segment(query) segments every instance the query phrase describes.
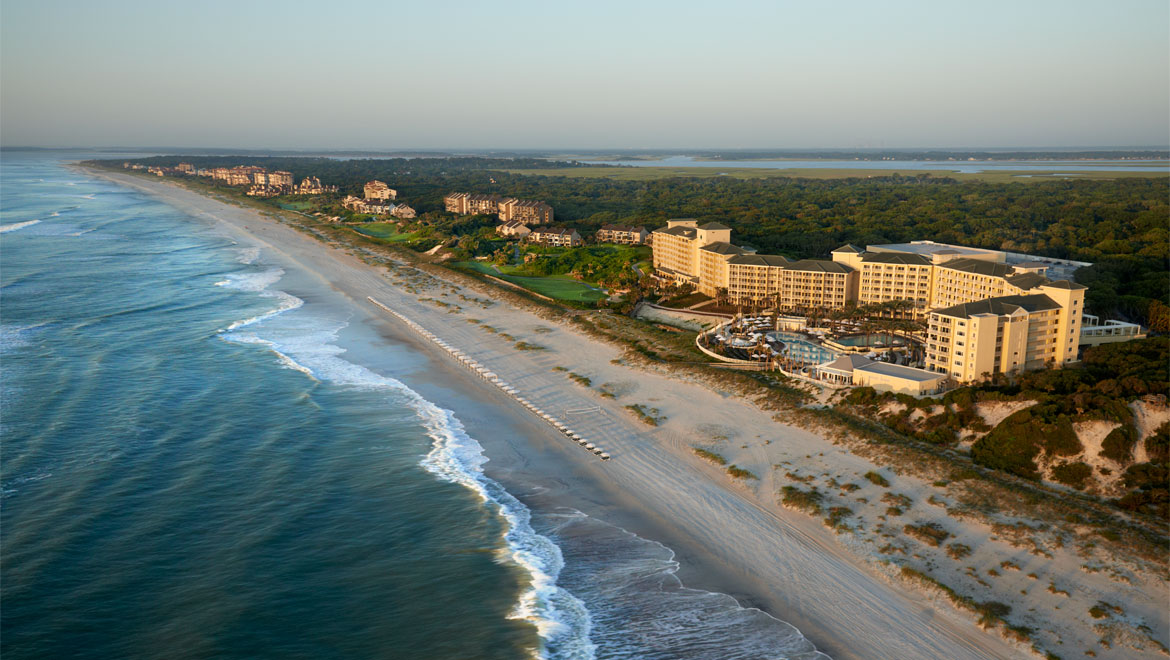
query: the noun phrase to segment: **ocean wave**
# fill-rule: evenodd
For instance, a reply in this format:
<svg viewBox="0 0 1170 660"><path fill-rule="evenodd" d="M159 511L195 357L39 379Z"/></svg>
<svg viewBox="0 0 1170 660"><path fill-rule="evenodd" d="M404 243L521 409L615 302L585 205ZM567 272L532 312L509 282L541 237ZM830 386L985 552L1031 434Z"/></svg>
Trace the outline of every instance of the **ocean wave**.
<svg viewBox="0 0 1170 660"><path fill-rule="evenodd" d="M533 651L534 657L555 660L592 660L595 648L590 640L591 618L583 603L556 583L564 564L559 548L550 539L536 532L531 525L531 511L498 483L484 475L482 465L488 461L480 444L468 435L452 411L440 408L401 382L341 358L345 350L333 342L348 322L316 316L308 310L299 311L295 318L280 315L294 307L285 307L233 324L221 335L227 341L263 345L279 357L283 365L330 384L385 391L402 400L418 416L432 441L432 450L420 461L424 468L439 478L469 488L506 522L502 558L526 571L530 581L510 616L530 622L537 630L542 645ZM279 269L233 278L233 286L252 291L259 282L276 282ZM301 300L278 290L263 289L258 293L293 301L300 308ZM248 333L236 330L249 325Z"/></svg>
<svg viewBox="0 0 1170 660"><path fill-rule="evenodd" d="M227 275L226 279L216 282L216 286L237 290L257 293L264 297L278 299L278 304L276 308L246 319L235 321L220 332L231 332L269 319L302 306L305 302L297 297L282 291L267 288L281 279L284 274L283 270L279 268L273 268L264 271L252 272L234 273Z"/></svg>
<svg viewBox="0 0 1170 660"><path fill-rule="evenodd" d="M17 230L40 223L40 219L35 219L23 222L0 225L0 233L4 233Z"/></svg>
<svg viewBox="0 0 1170 660"><path fill-rule="evenodd" d="M283 269L276 268L257 272L253 271L228 274L224 280L214 283L218 286L244 291L262 292L282 278L284 274Z"/></svg>
<svg viewBox="0 0 1170 660"><path fill-rule="evenodd" d="M301 372L305 374L314 380L317 380L313 374L312 370L305 366L300 364L288 355L280 351L278 346L275 342L261 338L255 335L249 334L234 334L224 337L229 341L245 344L256 344L265 346L278 357L284 367Z"/></svg>
<svg viewBox="0 0 1170 660"><path fill-rule="evenodd" d="M236 259L241 263L247 265L253 264L259 257L260 253L260 248L258 247L239 248L239 255Z"/></svg>
<svg viewBox="0 0 1170 660"><path fill-rule="evenodd" d="M32 334L50 323L48 320L44 322L31 324L6 324L0 325L0 354L6 354L13 349L28 345Z"/></svg>
<svg viewBox="0 0 1170 660"><path fill-rule="evenodd" d="M423 462L424 467L441 478L464 486L492 505L509 524L505 536L510 560L529 574L531 582L511 616L528 621L537 627L544 646L536 654L537 658L592 659L596 648L590 638L592 621L583 601L556 584L564 563L560 548L547 537L536 532L532 527L530 510L496 482L483 474L482 466L487 460L479 443L466 434L462 425L452 412L438 407L415 394L415 408L423 419L434 446Z"/></svg>
<svg viewBox="0 0 1170 660"><path fill-rule="evenodd" d="M594 622L593 640L606 658L640 660L830 660L794 627L754 607L744 607L730 595L685 587L677 576L679 565L669 547L571 509L538 515L537 528L556 540L570 561L560 580L587 604Z"/></svg>
<svg viewBox="0 0 1170 660"><path fill-rule="evenodd" d="M243 327L249 326L266 320L284 313L301 307L304 303L302 299L282 291L274 291L270 292L263 292L264 297L274 297L280 300L278 306L274 309L246 319L235 321L222 331L224 332L231 332Z"/></svg>

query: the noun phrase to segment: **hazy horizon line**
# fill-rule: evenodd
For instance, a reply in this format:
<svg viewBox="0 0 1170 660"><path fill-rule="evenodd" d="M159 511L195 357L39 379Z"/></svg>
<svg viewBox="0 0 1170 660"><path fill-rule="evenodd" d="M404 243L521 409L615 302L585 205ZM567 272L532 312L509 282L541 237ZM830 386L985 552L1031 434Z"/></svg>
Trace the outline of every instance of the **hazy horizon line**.
<svg viewBox="0 0 1170 660"><path fill-rule="evenodd" d="M993 147L953 146L937 147L931 146L847 147L566 147L410 147L384 148L358 147L318 147L308 148L286 147L256 147L144 145L58 146L32 145L0 145L0 151L49 150L123 151L128 150L151 151L191 151L321 153L347 152L354 153L390 154L408 152L450 153L455 152L478 153L510 152L517 153L646 153L650 154L700 152L863 152L868 151L945 152L1001 152L1098 151L1170 151L1170 144L1164 145L1096 145L1002 146Z"/></svg>

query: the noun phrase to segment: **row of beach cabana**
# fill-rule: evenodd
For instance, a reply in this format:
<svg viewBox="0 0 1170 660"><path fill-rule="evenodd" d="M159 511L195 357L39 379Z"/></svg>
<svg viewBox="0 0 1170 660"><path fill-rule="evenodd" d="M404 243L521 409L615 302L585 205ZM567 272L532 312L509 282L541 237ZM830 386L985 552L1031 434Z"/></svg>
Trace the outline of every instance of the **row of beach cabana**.
<svg viewBox="0 0 1170 660"><path fill-rule="evenodd" d="M611 456L593 443L582 437L558 419L544 411L522 396L516 389L479 363L410 319L368 296L371 303L396 317L421 336L444 350L459 362L485 380L496 386L532 412L555 428L568 438L603 460L610 460Z"/></svg>

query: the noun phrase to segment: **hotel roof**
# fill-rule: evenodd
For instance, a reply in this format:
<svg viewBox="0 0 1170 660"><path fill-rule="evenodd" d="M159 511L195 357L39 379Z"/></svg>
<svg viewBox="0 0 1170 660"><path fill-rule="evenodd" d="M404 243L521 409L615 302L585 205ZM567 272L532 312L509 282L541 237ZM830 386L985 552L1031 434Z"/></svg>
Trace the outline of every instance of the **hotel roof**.
<svg viewBox="0 0 1170 660"><path fill-rule="evenodd" d="M874 362L856 368L856 370L880 374L917 382L928 382L945 378L948 374L932 372L920 369L883 362Z"/></svg>
<svg viewBox="0 0 1170 660"><path fill-rule="evenodd" d="M976 259L966 258L959 258L939 264L939 267L964 272L996 277L1004 277L1012 273L1012 267L1005 264Z"/></svg>
<svg viewBox="0 0 1170 660"><path fill-rule="evenodd" d="M731 228L727 226L717 222L710 222L705 224L698 227L699 229L710 230L730 230Z"/></svg>
<svg viewBox="0 0 1170 660"><path fill-rule="evenodd" d="M1023 273L1016 275L1011 275L1005 278L1007 282L1018 288L1025 290L1029 290L1041 285L1048 284L1050 281L1045 276L1035 273Z"/></svg>
<svg viewBox="0 0 1170 660"><path fill-rule="evenodd" d="M932 241L915 241L908 243L902 243L875 245L868 246L868 251L885 252L899 252L917 254L928 256L935 254L986 255L991 254L1003 254L998 251L937 243Z"/></svg>
<svg viewBox="0 0 1170 660"><path fill-rule="evenodd" d="M837 273L848 273L853 272L852 268L832 261L805 259L790 263L785 266L786 270L808 271Z"/></svg>
<svg viewBox="0 0 1170 660"><path fill-rule="evenodd" d="M899 264L928 266L932 263L928 258L917 254L913 254L890 252L883 252L879 253L865 253L862 257L862 262L867 263Z"/></svg>
<svg viewBox="0 0 1170 660"><path fill-rule="evenodd" d="M863 367L872 363L872 360L864 356L852 354L850 355L844 355L830 362L824 364L818 365L817 369L828 370L832 370L846 373L850 373L855 369Z"/></svg>
<svg viewBox="0 0 1170 660"><path fill-rule="evenodd" d="M832 253L862 253L863 250L851 244L846 244L836 249L832 250Z"/></svg>
<svg viewBox="0 0 1170 660"><path fill-rule="evenodd" d="M704 246L700 248L701 250L723 255L736 255L743 254L744 250L730 243L724 242L716 242Z"/></svg>
<svg viewBox="0 0 1170 660"><path fill-rule="evenodd" d="M787 266L790 262L783 256L777 255L742 254L728 260L729 264L781 267Z"/></svg>
<svg viewBox="0 0 1170 660"><path fill-rule="evenodd" d="M1006 316L1021 310L1031 313L1041 311L1059 309L1060 305L1044 294L1033 294L1018 296L1007 296L966 303L934 311L933 314L959 318L970 318L976 315L985 314L992 314L1000 316Z"/></svg>
<svg viewBox="0 0 1170 660"><path fill-rule="evenodd" d="M653 233L667 234L689 238L694 238L696 234L696 229L692 227L679 226L677 227L673 227L656 229Z"/></svg>
<svg viewBox="0 0 1170 660"><path fill-rule="evenodd" d="M1075 290L1083 290L1089 288L1084 285L1066 280L1057 280L1045 285L1053 288Z"/></svg>

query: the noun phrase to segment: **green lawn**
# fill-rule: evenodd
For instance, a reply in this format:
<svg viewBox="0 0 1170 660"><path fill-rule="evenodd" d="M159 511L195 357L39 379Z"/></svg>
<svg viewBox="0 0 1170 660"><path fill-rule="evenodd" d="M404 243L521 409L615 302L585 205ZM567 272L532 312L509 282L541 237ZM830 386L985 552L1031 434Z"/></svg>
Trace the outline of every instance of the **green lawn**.
<svg viewBox="0 0 1170 660"><path fill-rule="evenodd" d="M396 224L387 222L376 222L353 226L354 230L364 235L393 242L404 242L415 238L415 233L398 233Z"/></svg>
<svg viewBox="0 0 1170 660"><path fill-rule="evenodd" d="M287 210L304 211L312 208L312 203L305 201L298 201L296 202L278 202L278 206L282 209Z"/></svg>
<svg viewBox="0 0 1170 660"><path fill-rule="evenodd" d="M517 268L513 266L501 266L499 272L486 262L474 261L463 261L454 263L454 265L494 276L551 298L562 300L582 302L593 302L607 296L596 288L578 280L563 275L543 277L521 276L509 274Z"/></svg>

